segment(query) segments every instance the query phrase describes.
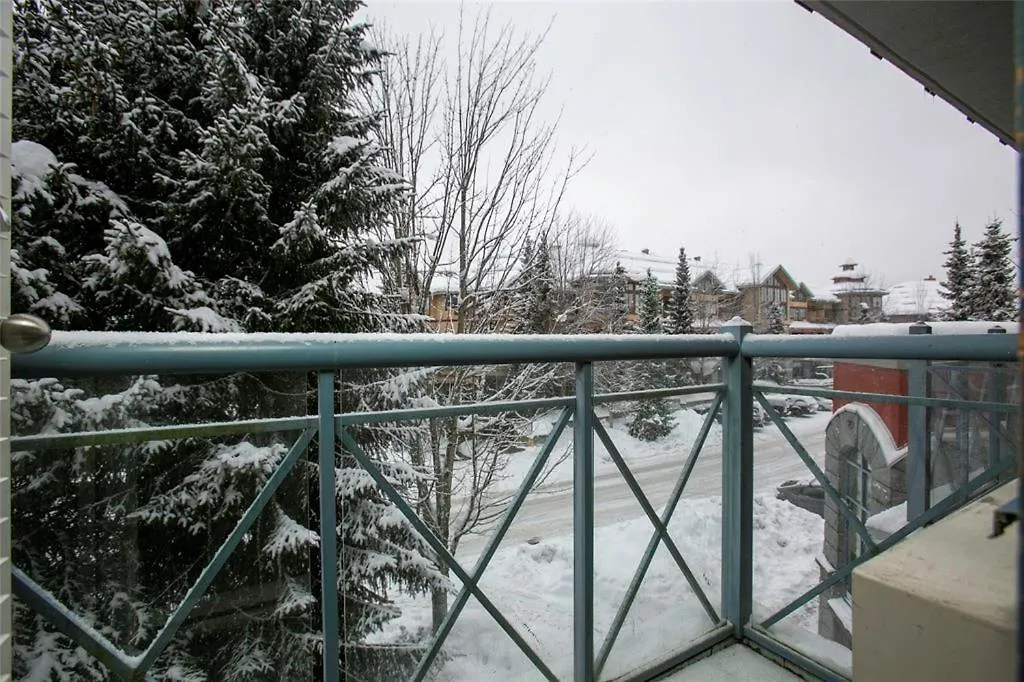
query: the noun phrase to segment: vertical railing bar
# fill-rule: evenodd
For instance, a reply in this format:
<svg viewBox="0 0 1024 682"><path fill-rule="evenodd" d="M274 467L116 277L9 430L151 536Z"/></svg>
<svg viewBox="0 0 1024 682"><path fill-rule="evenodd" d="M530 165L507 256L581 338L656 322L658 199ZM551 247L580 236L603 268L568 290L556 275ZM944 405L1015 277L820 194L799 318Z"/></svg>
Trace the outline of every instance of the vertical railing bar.
<svg viewBox="0 0 1024 682"><path fill-rule="evenodd" d="M573 682L594 682L594 441L593 418L593 364L588 362L576 362L575 375L573 510L574 561L573 584L574 607L573 612Z"/></svg>
<svg viewBox="0 0 1024 682"><path fill-rule="evenodd" d="M967 411L957 410L955 414L956 425L955 429L956 449L959 456L955 463L953 484L958 487L964 485L969 478L970 466L970 451L971 443L970 422ZM958 363L952 365L951 378L956 387L951 386L951 390L960 397L965 397L960 393L967 391L965 370L967 365ZM984 413L980 414L984 417Z"/></svg>
<svg viewBox="0 0 1024 682"><path fill-rule="evenodd" d="M433 531L415 512L346 430L341 430L338 436L345 448L349 450L358 463L371 477L380 490L387 496L436 554L440 560L444 562L464 585L471 586L472 593L481 605L537 668L545 678L554 682L559 682L557 677L509 622L500 611L475 583Z"/></svg>
<svg viewBox="0 0 1024 682"><path fill-rule="evenodd" d="M231 555L307 448L316 430L308 429L302 433L239 520L235 527L215 553L209 564L205 567L198 578L145 651L139 658L135 669L136 673L148 670L171 641L192 610L209 588Z"/></svg>
<svg viewBox="0 0 1024 682"><path fill-rule="evenodd" d="M1002 417L998 413L990 412L988 416L988 422L990 427L989 438L988 466L993 466L1001 460L1004 439L1011 449L1016 446L1003 430L1002 425ZM1004 394L1006 390L1001 365L993 368L997 370L986 378L987 395L986 399L991 402L994 400L998 401Z"/></svg>
<svg viewBox="0 0 1024 682"><path fill-rule="evenodd" d="M750 621L753 602L753 436L752 365L751 358L742 353L743 340L753 329L743 320L737 319L725 329L734 336L741 347L741 353L725 361L726 380L725 409L723 418L722 479L722 570L721 581L723 617L731 623L735 638L742 641L743 627Z"/></svg>
<svg viewBox="0 0 1024 682"><path fill-rule="evenodd" d="M317 374L317 396L319 431L318 456L319 480L321 618L323 640L323 682L340 682L340 638L338 584L337 510L335 421L334 417L335 399L335 376L333 371L322 371Z"/></svg>
<svg viewBox="0 0 1024 682"><path fill-rule="evenodd" d="M1024 263L1024 2L1017 0L1013 4L1015 81L1014 86L1014 128L1018 167L1017 206L1017 263ZM1024 438L1024 400L1020 394L1024 389L1024 319L1024 268L1017 267L1017 310L1018 332L1017 374L1018 390L1018 444L1016 460L1017 496L1024 494L1024 443L1019 439ZM1017 680L1024 680L1024 520L1017 522L1016 641Z"/></svg>
<svg viewBox="0 0 1024 682"><path fill-rule="evenodd" d="M413 677L413 682L421 682L428 673L431 665L438 654L462 610L468 601L472 586L476 586L505 536L515 517L545 466L556 446L559 438L568 424L572 414L572 408L566 407L562 411L543 448L535 460L506 511L493 537L488 541L473 570L470 584L463 586L435 634L434 641L430 648L421 660Z"/></svg>
<svg viewBox="0 0 1024 682"><path fill-rule="evenodd" d="M654 557L660 540L660 533L655 529L646 547L640 563L634 574L623 600L620 604L607 634L597 654L595 665L595 676L599 677L613 648L623 624ZM718 393L711 408L707 414L678 480L660 517L663 524L667 525L670 521L685 489L686 485L722 403L722 395Z"/></svg>
<svg viewBox="0 0 1024 682"><path fill-rule="evenodd" d="M788 427L783 419L770 405L761 392L756 392L755 396L763 408L769 413L769 417L816 479L821 485L827 495L831 497L846 520L850 523L869 549L874 550L876 544L864 524L859 518L849 507L797 438Z"/></svg>
<svg viewBox="0 0 1024 682"><path fill-rule="evenodd" d="M932 503L933 472L934 462L932 442L931 413L930 408L924 405L909 404L907 408L908 428L908 448L906 469L907 487L907 519L915 518L929 509ZM932 379L937 375L932 364L924 360L908 361L908 396L928 398L932 397ZM918 323L910 326L909 330L912 335L931 335L930 325Z"/></svg>
<svg viewBox="0 0 1024 682"><path fill-rule="evenodd" d="M654 527L656 533L676 563L713 625L719 623L720 618L684 559L675 543L669 535L665 524L661 522L638 482L626 464L614 443L602 424L595 417L594 424L595 432L608 452L640 506Z"/></svg>

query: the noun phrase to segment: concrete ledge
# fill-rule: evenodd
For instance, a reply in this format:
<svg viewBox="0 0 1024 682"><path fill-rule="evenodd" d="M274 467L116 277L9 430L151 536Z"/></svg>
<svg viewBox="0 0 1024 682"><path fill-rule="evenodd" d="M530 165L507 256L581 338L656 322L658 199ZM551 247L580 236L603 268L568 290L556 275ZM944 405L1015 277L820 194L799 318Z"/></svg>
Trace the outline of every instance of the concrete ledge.
<svg viewBox="0 0 1024 682"><path fill-rule="evenodd" d="M989 540L995 508L1014 496L1017 483L1012 482L922 531L853 571L853 671L856 682L892 682L985 680L991 682L1015 680L1016 640L1016 530Z"/></svg>

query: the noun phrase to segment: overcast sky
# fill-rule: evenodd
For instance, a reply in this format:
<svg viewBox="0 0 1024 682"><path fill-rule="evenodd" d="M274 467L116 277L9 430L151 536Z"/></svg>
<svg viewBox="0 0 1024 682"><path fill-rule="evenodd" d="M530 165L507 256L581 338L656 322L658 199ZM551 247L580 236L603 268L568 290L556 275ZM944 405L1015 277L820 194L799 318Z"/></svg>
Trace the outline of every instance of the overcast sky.
<svg viewBox="0 0 1024 682"><path fill-rule="evenodd" d="M887 285L932 274L941 279L943 254L958 218L969 241L978 239L987 220L999 216L1010 230L1015 224L1015 153L887 62L872 58L868 49L824 19L787 0L676 2L562 2L493 4L491 19L535 34L554 20L537 66L553 76L545 109L555 116L562 108L561 143L584 145L594 157L569 190L570 206L604 217L617 227L621 248L673 255L683 245L691 255L721 262L728 276L737 264L746 269L753 253L766 269L782 263L794 277L811 285L826 283L847 257ZM369 2L368 16L404 33L420 33L433 24L453 38L459 8L456 2Z"/></svg>

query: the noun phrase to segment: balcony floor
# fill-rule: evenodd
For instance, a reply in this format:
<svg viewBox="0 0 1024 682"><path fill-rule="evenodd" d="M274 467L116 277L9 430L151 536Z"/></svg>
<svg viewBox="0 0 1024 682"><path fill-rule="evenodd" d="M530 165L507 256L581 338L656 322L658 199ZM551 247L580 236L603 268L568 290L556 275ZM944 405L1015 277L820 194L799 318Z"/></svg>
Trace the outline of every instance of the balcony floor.
<svg viewBox="0 0 1024 682"><path fill-rule="evenodd" d="M791 682L803 679L742 645L733 645L665 677L660 679L664 682Z"/></svg>

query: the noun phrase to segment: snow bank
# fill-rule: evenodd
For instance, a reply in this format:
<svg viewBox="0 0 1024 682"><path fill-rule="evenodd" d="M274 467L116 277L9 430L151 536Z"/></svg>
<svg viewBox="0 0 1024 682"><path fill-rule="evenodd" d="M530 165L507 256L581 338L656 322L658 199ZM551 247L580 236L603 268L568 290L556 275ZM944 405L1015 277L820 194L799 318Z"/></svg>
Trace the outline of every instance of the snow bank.
<svg viewBox="0 0 1024 682"><path fill-rule="evenodd" d="M561 680L572 677L573 538L568 536L504 547L496 554L481 581L481 589ZM613 677L650 665L674 653L713 626L670 554L662 546L657 552L609 657L604 676ZM754 588L759 611L774 611L816 583L819 577L814 558L822 545L823 519L770 496L755 497ZM540 678L530 663L475 600L471 600L451 632L439 678L449 680L519 680ZM636 519L595 530L595 627L598 644L602 641L623 598L654 528L646 519ZM720 611L721 549L721 497L681 501L668 530L715 609ZM428 599L401 602L403 613L378 639L388 641L429 626L430 608ZM814 646L819 637L809 630L817 627L817 601L813 602L780 625L782 632L798 632ZM464 566L472 566L476 557L459 557Z"/></svg>
<svg viewBox="0 0 1024 682"><path fill-rule="evenodd" d="M927 323L932 329L932 335L967 335L986 334L989 328L1001 327L1008 333L1017 333L1018 327L1016 322L969 321L964 322L939 321ZM832 333L833 336L855 337L878 336L894 336L909 335L911 323L874 323L870 324L842 325L836 327Z"/></svg>

